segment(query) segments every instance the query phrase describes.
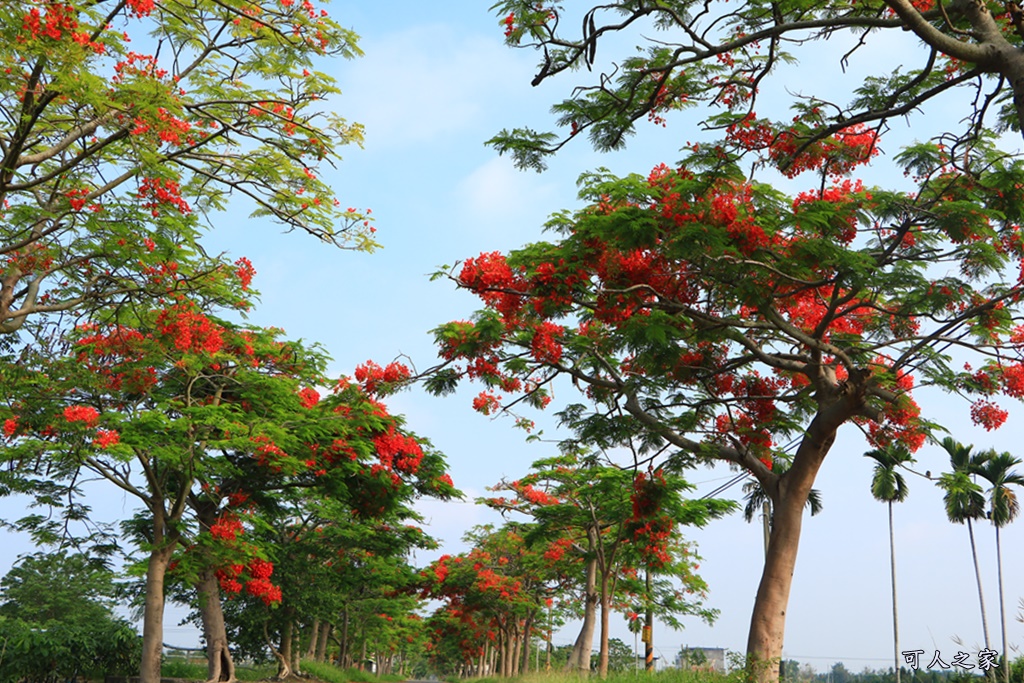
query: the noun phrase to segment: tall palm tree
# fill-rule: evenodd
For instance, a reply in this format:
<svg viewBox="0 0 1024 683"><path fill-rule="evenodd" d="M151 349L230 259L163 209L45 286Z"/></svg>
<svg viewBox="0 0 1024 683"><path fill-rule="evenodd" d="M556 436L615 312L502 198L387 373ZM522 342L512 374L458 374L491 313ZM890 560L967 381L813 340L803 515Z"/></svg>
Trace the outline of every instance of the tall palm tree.
<svg viewBox="0 0 1024 683"><path fill-rule="evenodd" d="M906 481L898 468L914 461L908 449L900 445L892 444L884 448L871 450L864 455L876 460L871 485L871 491L874 499L887 503L889 528L891 576L893 622L894 644L894 666L896 683L900 683L900 654L898 629L897 593L893 512L893 502L904 502L909 492Z"/></svg>
<svg viewBox="0 0 1024 683"><path fill-rule="evenodd" d="M947 437L940 443L949 456L953 471L941 475L937 483L945 492L943 499L948 519L953 523L966 524L969 535L976 578L981 615L985 648L990 650L990 640L982 584L972 520L985 518L985 501L982 488L972 479L976 469L982 464L989 454L983 453L972 453L973 446L961 444L951 437Z"/></svg>
<svg viewBox="0 0 1024 683"><path fill-rule="evenodd" d="M1011 485L1024 486L1024 477L1012 470L1023 461L1006 452L997 453L993 451L976 472L992 485L988 492L989 498L989 518L995 528L1002 644L1004 681L1009 683L1010 670L1006 636L1006 624L1000 537L1000 529L1018 516L1020 509L1016 494L1010 487Z"/></svg>

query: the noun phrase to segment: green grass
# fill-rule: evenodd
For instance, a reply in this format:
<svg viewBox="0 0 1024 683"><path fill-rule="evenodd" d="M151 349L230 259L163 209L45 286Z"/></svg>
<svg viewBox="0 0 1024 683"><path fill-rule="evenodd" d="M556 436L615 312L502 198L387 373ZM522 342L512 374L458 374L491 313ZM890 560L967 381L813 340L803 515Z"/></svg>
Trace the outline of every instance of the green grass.
<svg viewBox="0 0 1024 683"><path fill-rule="evenodd" d="M736 683L739 679L737 674L727 674L711 672L674 669L649 674L645 671L611 672L602 683L642 683L647 680L656 683ZM585 680L602 681L595 674L575 673L560 671L532 673L510 679L499 679L491 677L472 679L472 683L580 683Z"/></svg>
<svg viewBox="0 0 1024 683"><path fill-rule="evenodd" d="M371 673L355 669L341 669L329 663L310 661L303 661L301 666L303 673L311 675L327 683L378 683L382 681L403 681L403 677L395 675L389 676L377 676Z"/></svg>
<svg viewBox="0 0 1024 683"><path fill-rule="evenodd" d="M160 672L163 677L202 681L207 680L207 665L203 663L193 663L181 660L171 660L163 661ZM261 681L269 679L275 675L277 668L273 663L256 667L236 666L236 677L241 681Z"/></svg>

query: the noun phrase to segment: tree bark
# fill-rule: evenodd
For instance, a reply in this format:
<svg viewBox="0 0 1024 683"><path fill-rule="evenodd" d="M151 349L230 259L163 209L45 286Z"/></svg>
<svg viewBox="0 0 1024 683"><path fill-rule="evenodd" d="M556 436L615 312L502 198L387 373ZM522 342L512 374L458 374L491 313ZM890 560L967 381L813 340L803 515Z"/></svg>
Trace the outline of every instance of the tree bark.
<svg viewBox="0 0 1024 683"><path fill-rule="evenodd" d="M968 529L977 584L985 647L986 649L990 649L990 640L985 603L984 598L980 571L972 522L968 516L966 523ZM989 668L989 673L993 670Z"/></svg>
<svg viewBox="0 0 1024 683"><path fill-rule="evenodd" d="M218 580L213 570L207 569L202 572L196 585L199 599L199 606L207 652L208 666L208 683L231 682L236 681L235 666L229 648L224 617L220 597Z"/></svg>
<svg viewBox="0 0 1024 683"><path fill-rule="evenodd" d="M349 607L346 605L343 610L342 619L342 625L340 637L339 663L342 668L352 667L352 664L349 652Z"/></svg>
<svg viewBox="0 0 1024 683"><path fill-rule="evenodd" d="M898 628L897 590L896 579L895 543L894 536L893 511L893 504L891 499L888 504L890 547L893 621L894 647L894 663L895 679L896 683L901 683L899 635Z"/></svg>
<svg viewBox="0 0 1024 683"><path fill-rule="evenodd" d="M1003 658L1002 664L1005 683L1010 683L1010 662L1006 632L1006 625L1005 604L1003 586L1003 578L1001 552L1000 531L1000 527L995 524L995 534L997 557L998 583L998 594L999 594Z"/></svg>
<svg viewBox="0 0 1024 683"><path fill-rule="evenodd" d="M601 578L600 598L601 608L601 622L599 656L598 673L601 678L606 678L608 674L609 660L609 623L611 608L611 599L609 582L611 578L606 571Z"/></svg>
<svg viewBox="0 0 1024 683"><path fill-rule="evenodd" d="M278 648L271 648L273 654L278 663L278 669L275 679L279 680L283 680L291 676L293 672L291 667L292 655L292 640L293 620L289 616L281 633L280 644Z"/></svg>
<svg viewBox="0 0 1024 683"><path fill-rule="evenodd" d="M315 661L320 662L324 662L326 658L326 653L329 640L332 632L333 626L330 622L323 622L320 626L320 635L316 650L314 654Z"/></svg>
<svg viewBox="0 0 1024 683"><path fill-rule="evenodd" d="M317 650L320 633L320 618L315 618L311 626L307 650L305 655L307 659L313 659Z"/></svg>
<svg viewBox="0 0 1024 683"><path fill-rule="evenodd" d="M163 645L163 617L165 604L164 587L165 574L176 544L176 539L166 541L161 545L155 546L151 552L147 567L143 624L143 649L140 667L140 683L160 683ZM155 523L162 526L162 518L158 517ZM163 533L157 533L156 538L163 539Z"/></svg>
<svg viewBox="0 0 1024 683"><path fill-rule="evenodd" d="M776 486L769 490L774 510L770 539L764 567L754 604L747 644L748 678L759 683L773 683L778 680L784 637L786 613L799 545L803 514L807 499L821 465L835 439L836 430L863 405L862 400L846 400L842 397L820 410L809 426L795 456L791 468L776 480Z"/></svg>
<svg viewBox="0 0 1024 683"><path fill-rule="evenodd" d="M595 624L596 610L599 597L596 590L597 580L597 560L595 556L587 561L586 570L586 580L584 600L584 618L580 632L575 642L573 650L566 665L567 670L580 670L589 671Z"/></svg>

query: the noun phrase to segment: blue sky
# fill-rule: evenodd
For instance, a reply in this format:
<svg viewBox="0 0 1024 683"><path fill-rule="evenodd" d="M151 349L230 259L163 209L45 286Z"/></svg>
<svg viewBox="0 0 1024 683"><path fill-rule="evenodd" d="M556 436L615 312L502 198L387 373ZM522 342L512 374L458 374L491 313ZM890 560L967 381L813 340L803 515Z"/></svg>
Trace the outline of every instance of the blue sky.
<svg viewBox="0 0 1024 683"><path fill-rule="evenodd" d="M335 250L299 234L281 234L276 225L247 220L243 206L214 217L207 248L252 259L263 301L250 318L255 323L283 327L291 337L321 342L335 359L334 373L348 373L367 358L383 363L405 354L421 370L437 360L428 331L442 322L470 317L477 301L445 281L428 282L428 275L440 266L486 251L511 249L542 237L541 225L550 213L574 206L578 174L603 165L618 173L647 172L655 163L676 161L685 142L699 139L698 115L670 117L668 127L644 126L625 152L599 156L578 139L555 159L546 173L519 172L482 143L503 127L546 126L549 107L587 74L572 74L534 89L535 54L505 48L499 20L488 12L488 2L403 2L334 3L331 13L362 36L363 59L328 64L344 93L330 103L339 113L366 126L365 148L348 148L337 170L325 173L344 205L372 209L384 249L372 255ZM871 462L861 455L868 448L855 426L843 428L816 484L824 499L824 513L806 521L788 613L784 655L823 669L842 659L850 670L890 665L892 652L886 507L870 496ZM983 641L966 529L946 522L940 492L925 479L910 475L910 499L896 508L902 649L940 650L948 663L959 648L970 652ZM470 500L503 477L518 478L532 461L553 453L553 443L527 443L510 420L485 418L469 409L472 390L439 400L414 389L389 399L390 408L405 415L411 428L447 454L453 478ZM656 627L655 640L661 656L671 660L682 644L743 650L763 557L761 528L735 515L689 535L700 544L701 572L710 585L709 603L722 612L714 627L691 621L683 632ZM800 90L849 92L859 72L884 53L888 72L916 48L906 35L870 53L858 53L847 76L837 75L841 46L819 45L802 66L783 72L765 88L765 97L781 106ZM919 396L926 415L944 423L960 441L1012 451L1018 406L1000 432L987 433L970 425L966 405L939 393ZM1010 642L1024 645L1024 625L1013 620L1024 588L1024 522L1004 529L1003 547ZM460 551L459 537L472 525L495 520L487 511L466 502L420 506L446 552ZM998 613L992 528L977 528L993 644L998 643ZM885 151L865 176L867 184L902 181L890 157L899 145L887 141ZM692 473L700 495L733 476L726 467ZM927 445L918 455L918 470L940 472L948 462L942 449ZM935 120L916 115L894 133L893 140L924 136ZM167 619L167 641L185 646L199 642L193 629L176 629L173 616ZM26 547L24 539L8 538L0 572ZM632 644L623 620L616 618L615 635ZM14 501L0 501L0 516L14 515ZM114 516L131 501L109 501ZM576 633L556 634L556 643L570 643ZM955 101L950 99L942 116L955 116ZM556 404L573 396L555 394ZM423 565L435 556L420 554Z"/></svg>

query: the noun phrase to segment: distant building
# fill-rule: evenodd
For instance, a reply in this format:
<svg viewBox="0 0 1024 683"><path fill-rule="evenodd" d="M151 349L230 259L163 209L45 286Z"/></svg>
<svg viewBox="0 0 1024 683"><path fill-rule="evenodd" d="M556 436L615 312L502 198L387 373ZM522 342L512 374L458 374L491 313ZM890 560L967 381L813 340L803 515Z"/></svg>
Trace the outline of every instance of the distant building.
<svg viewBox="0 0 1024 683"><path fill-rule="evenodd" d="M685 645L677 657L676 665L682 669L714 671L721 673L726 673L726 649L722 648L690 647Z"/></svg>

